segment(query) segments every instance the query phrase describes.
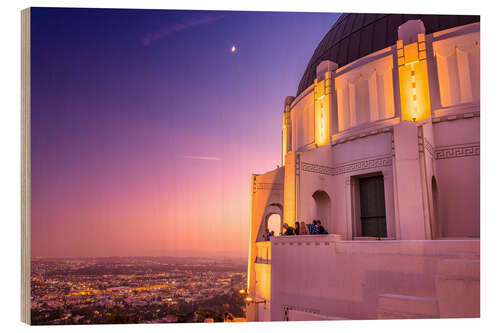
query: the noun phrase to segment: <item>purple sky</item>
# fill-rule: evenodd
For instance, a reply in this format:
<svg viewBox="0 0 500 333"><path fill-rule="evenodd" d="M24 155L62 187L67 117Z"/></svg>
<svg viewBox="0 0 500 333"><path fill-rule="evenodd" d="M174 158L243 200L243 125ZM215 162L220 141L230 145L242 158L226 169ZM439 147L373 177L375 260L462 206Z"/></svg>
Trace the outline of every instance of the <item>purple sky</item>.
<svg viewBox="0 0 500 333"><path fill-rule="evenodd" d="M284 97L295 94L300 79L317 44L340 14L142 10L33 8L31 17L32 169L32 256L69 256L156 255L233 255L246 256L248 245L251 173L262 173L277 167L281 158L281 122ZM236 52L230 52L232 44L236 46Z"/></svg>

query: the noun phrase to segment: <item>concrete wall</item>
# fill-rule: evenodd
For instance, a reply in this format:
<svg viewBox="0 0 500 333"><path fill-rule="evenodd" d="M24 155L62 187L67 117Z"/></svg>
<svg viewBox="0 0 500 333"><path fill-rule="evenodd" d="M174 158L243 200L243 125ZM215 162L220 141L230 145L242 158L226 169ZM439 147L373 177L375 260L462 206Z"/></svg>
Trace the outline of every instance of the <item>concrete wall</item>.
<svg viewBox="0 0 500 333"><path fill-rule="evenodd" d="M391 237L395 237L394 224L394 215L392 185L392 169L391 140L392 136L390 132L383 132L378 134L352 141L339 145L321 147L312 151L300 153L301 168L299 174L300 183L298 196L299 200L298 220L308 223L320 218L316 213L316 203L312 195L317 191L323 191L327 193L330 199L330 210L328 218L323 218L322 223L328 232L343 235L347 240L357 235L352 231L356 212L352 212L353 201L357 200L353 192L354 179L363 175L376 174L385 174L387 179L386 191L387 195L386 214Z"/></svg>
<svg viewBox="0 0 500 333"><path fill-rule="evenodd" d="M268 216L274 213L279 213L283 218L283 194L284 168L282 167L261 175L252 175L251 187L251 221L250 228L249 251L247 282L247 291L250 297L255 297L256 293L263 294L262 288L259 286L257 289L256 283L261 277L263 269L259 269L258 274L256 272L256 262L258 250L257 246L257 242L263 240L263 236L265 232L266 220ZM252 318L257 315L254 308L249 307L247 314L248 318ZM268 275L271 273L263 273Z"/></svg>
<svg viewBox="0 0 500 333"><path fill-rule="evenodd" d="M436 60L436 67L438 76L440 96L442 107L447 107L463 103L479 101L480 97L480 23L475 23L466 26L454 28L432 34L432 41L433 55Z"/></svg>
<svg viewBox="0 0 500 333"><path fill-rule="evenodd" d="M264 299L270 302L271 292L271 265L263 263L255 263L255 277L256 275L255 284L255 299Z"/></svg>
<svg viewBox="0 0 500 333"><path fill-rule="evenodd" d="M438 192L439 198L439 221L441 237L479 237L480 203L480 145L479 116L470 118L445 121L434 124L435 130L435 148Z"/></svg>
<svg viewBox="0 0 500 333"><path fill-rule="evenodd" d="M309 89L296 99L292 105L291 117L292 131L292 151L298 151L305 147L314 143L314 91Z"/></svg>
<svg viewBox="0 0 500 333"><path fill-rule="evenodd" d="M335 81L335 85L337 96L338 120L338 128L340 132L365 123L394 117L395 112L394 108L393 71L393 56L390 48L386 48L345 66L337 71Z"/></svg>
<svg viewBox="0 0 500 333"><path fill-rule="evenodd" d="M455 270L455 277L473 275L478 281L479 240L398 241L335 241L333 235L326 236L304 236L278 237L272 240L272 260L271 295L272 302L271 320L284 320L284 309L293 309L315 313L321 315L354 319L375 319L379 317L379 296L387 294L430 299L438 302L446 297L437 293L436 279L440 276L440 263L448 259L478 261L475 267L464 267ZM462 312L474 316L478 315L479 288L464 286L463 293L462 302ZM419 306L410 306L418 316ZM443 292L449 296L454 290L447 289ZM424 316L426 307L421 307ZM436 315L429 314L428 319Z"/></svg>

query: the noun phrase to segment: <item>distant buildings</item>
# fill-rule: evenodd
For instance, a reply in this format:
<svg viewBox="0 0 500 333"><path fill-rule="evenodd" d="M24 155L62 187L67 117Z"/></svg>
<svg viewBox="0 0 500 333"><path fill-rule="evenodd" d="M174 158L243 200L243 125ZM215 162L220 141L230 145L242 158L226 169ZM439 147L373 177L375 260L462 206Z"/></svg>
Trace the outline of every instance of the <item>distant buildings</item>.
<svg viewBox="0 0 500 333"><path fill-rule="evenodd" d="M240 297L230 298L240 289L244 287L246 276L242 263L207 263L203 260L185 259L186 263L193 262L197 265L171 264L168 259L147 260L132 258L107 261L103 259L73 260L33 260L32 275L32 298L31 307L33 324L104 323L164 322L191 321L192 313L198 305L208 302L220 302L221 313L229 309L222 304L228 304L231 311L240 310L243 303ZM116 274L108 274L113 271L120 272ZM232 298L239 302L231 302Z"/></svg>

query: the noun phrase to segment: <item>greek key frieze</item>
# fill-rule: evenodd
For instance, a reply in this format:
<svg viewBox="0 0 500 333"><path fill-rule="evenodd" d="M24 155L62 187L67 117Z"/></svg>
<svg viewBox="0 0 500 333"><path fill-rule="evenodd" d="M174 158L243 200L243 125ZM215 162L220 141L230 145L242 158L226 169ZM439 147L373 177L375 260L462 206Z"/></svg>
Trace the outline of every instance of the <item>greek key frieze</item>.
<svg viewBox="0 0 500 333"><path fill-rule="evenodd" d="M275 183L256 183L255 185L255 189L258 190L283 190L283 184Z"/></svg>
<svg viewBox="0 0 500 333"><path fill-rule="evenodd" d="M435 149L435 159L445 159L465 157L472 156L480 156L480 147L479 143L473 143L471 144L466 144L458 146L444 147L440 147Z"/></svg>
<svg viewBox="0 0 500 333"><path fill-rule="evenodd" d="M315 164L307 163L301 163L303 171L316 173L334 176L366 169L378 168L392 165L392 157L385 156L383 157L373 158L333 167L324 166Z"/></svg>

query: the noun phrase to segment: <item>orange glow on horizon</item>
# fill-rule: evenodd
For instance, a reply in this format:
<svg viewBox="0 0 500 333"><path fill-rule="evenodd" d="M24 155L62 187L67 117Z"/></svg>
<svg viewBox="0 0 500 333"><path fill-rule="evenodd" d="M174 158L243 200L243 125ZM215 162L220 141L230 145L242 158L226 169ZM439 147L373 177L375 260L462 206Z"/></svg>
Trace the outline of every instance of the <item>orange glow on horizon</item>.
<svg viewBox="0 0 500 333"><path fill-rule="evenodd" d="M65 183L61 194L51 195L55 200L42 206L39 199L32 216L33 222L32 230L37 228L31 249L33 256L46 257L88 257L111 256L160 256L225 255L237 257L246 257L248 252L247 220L249 215L248 192L250 185L249 173L276 165L276 150L264 153L255 148L247 155L229 154L219 154L221 161L196 160L166 157L153 163L147 160L139 161L122 173L103 168L103 174L93 173L76 178L75 184ZM57 228L45 227L49 221L57 221ZM247 166L243 168L233 168L235 162ZM235 145L235 149L224 147L232 152L239 146Z"/></svg>

